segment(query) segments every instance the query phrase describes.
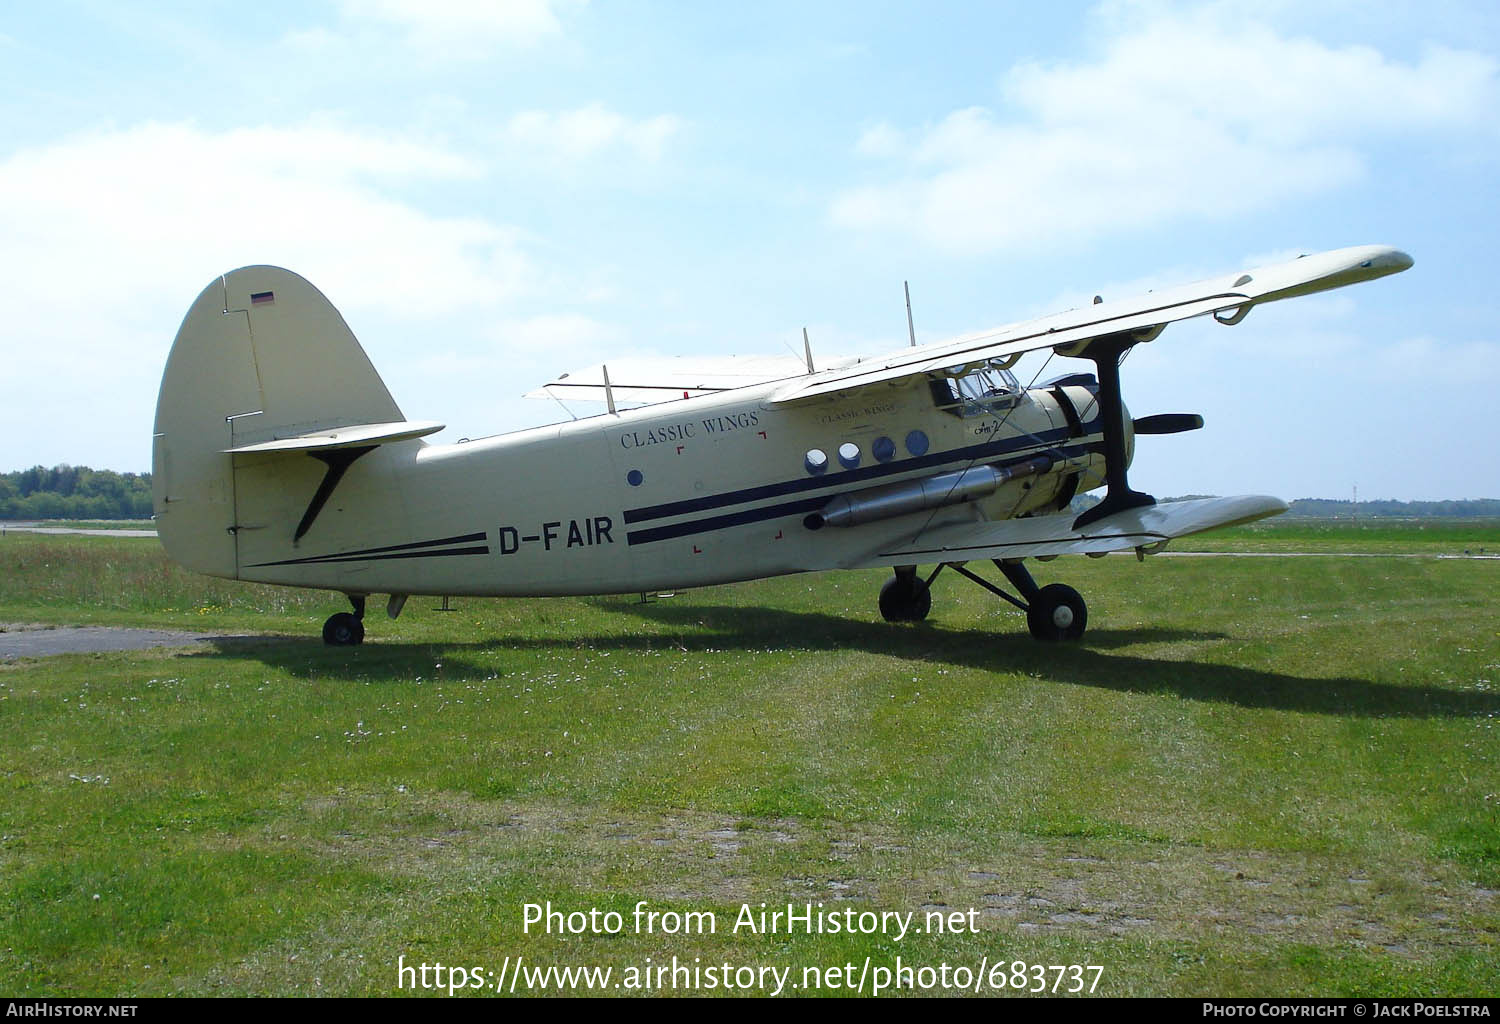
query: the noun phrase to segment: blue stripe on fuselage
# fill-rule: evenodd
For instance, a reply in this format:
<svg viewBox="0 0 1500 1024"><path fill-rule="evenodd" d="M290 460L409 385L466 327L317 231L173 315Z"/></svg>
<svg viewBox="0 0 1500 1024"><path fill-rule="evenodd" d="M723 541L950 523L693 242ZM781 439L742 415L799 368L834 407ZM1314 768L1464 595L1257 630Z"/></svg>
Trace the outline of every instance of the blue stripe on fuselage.
<svg viewBox="0 0 1500 1024"><path fill-rule="evenodd" d="M951 462L967 461L1019 452L1037 446L1068 440L1071 432L1065 427L1026 434L918 457L844 471L829 477L808 477L713 495L624 511L624 522L629 524L691 513L806 491L837 487L925 468L938 467ZM1083 425L1087 435L1100 432L1100 422L1097 418Z"/></svg>
<svg viewBox="0 0 1500 1024"><path fill-rule="evenodd" d="M1095 453L1098 444L1084 443L1051 448L1051 443L1069 438L1069 430L1059 428L881 465L843 472L830 479L816 478L789 481L666 504L624 511L625 523L640 522L728 506L803 491L836 487L923 468L937 468L953 462L968 462L1035 449L1049 449L1066 458ZM628 545L643 544L816 511L842 491L725 514L627 532ZM1086 424L1086 429L1097 427L1098 419Z"/></svg>

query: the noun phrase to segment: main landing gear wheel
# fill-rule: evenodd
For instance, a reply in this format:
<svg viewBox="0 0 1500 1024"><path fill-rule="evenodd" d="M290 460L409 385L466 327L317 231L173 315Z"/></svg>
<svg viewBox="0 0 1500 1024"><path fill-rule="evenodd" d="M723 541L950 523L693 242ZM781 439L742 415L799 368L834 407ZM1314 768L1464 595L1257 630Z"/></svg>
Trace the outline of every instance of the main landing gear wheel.
<svg viewBox="0 0 1500 1024"><path fill-rule="evenodd" d="M1076 640L1084 633L1087 621L1087 610L1085 602L1076 590L1063 584L1050 584L1040 589L1031 599L1027 611L1028 627L1033 637L1041 641L1058 642Z"/></svg>
<svg viewBox="0 0 1500 1024"><path fill-rule="evenodd" d="M925 581L912 573L908 574L898 574L884 584L879 595L879 608L884 619L891 622L908 621L922 621L930 612L932 599L930 589Z"/></svg>

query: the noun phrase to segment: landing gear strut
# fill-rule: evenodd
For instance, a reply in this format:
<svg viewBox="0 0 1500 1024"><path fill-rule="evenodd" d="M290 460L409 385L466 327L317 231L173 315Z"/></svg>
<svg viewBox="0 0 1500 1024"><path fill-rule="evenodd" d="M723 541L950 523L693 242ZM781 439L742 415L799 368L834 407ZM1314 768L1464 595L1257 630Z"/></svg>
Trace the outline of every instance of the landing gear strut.
<svg viewBox="0 0 1500 1024"><path fill-rule="evenodd" d="M345 646L362 644L365 632L363 622L366 601L364 595L348 595L353 609L353 613L337 613L329 617L323 626L323 639L326 645Z"/></svg>
<svg viewBox="0 0 1500 1024"><path fill-rule="evenodd" d="M950 568L1025 612L1030 633L1037 641L1060 642L1076 640L1083 635L1087 624L1087 607L1081 595L1071 587L1059 583L1039 587L1019 559L1009 560L995 559L994 563L1021 596L1017 597L978 575L961 563L941 564L925 581L916 575L916 566L903 566L895 568L895 576L883 586L880 597L881 614L888 621L915 621L925 618L931 607L930 584L945 567Z"/></svg>

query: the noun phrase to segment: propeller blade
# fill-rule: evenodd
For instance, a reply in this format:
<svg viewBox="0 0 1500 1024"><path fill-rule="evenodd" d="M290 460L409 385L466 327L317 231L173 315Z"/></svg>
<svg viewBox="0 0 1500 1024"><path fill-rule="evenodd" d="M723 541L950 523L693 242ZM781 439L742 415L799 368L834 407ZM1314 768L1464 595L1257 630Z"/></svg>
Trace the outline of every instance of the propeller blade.
<svg viewBox="0 0 1500 1024"><path fill-rule="evenodd" d="M1200 414L1170 413L1149 416L1133 419L1134 434L1171 434L1195 430L1204 426L1204 419Z"/></svg>

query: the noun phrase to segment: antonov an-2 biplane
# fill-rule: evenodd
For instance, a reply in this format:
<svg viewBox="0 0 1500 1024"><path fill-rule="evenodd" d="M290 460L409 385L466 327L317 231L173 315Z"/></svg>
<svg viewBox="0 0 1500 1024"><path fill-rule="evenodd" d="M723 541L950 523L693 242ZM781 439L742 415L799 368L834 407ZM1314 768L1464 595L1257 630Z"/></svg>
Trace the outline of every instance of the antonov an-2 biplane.
<svg viewBox="0 0 1500 1024"><path fill-rule="evenodd" d="M1023 560L1130 550L1152 554L1177 537L1281 513L1287 505L1272 496L1243 496L1161 503L1129 486L1135 436L1196 429L1202 417L1173 413L1131 420L1121 399L1121 355L1177 321L1205 315L1235 325L1259 304L1390 275L1413 265L1400 250L1373 246L1331 251L1123 301L1111 301L959 338L816 368L812 356L614 363L557 378L538 394L605 401L607 414L452 445L427 442L441 423L406 420L341 316L313 285L285 269L253 265L216 278L191 306L171 349L159 395L153 438L154 513L168 554L190 570L220 577L340 591L354 607L328 618L322 635L331 645L360 643L367 597L387 593L392 618L410 595L543 596L651 592L835 568L892 567L878 604L886 620L920 620L930 611L932 579L948 566L1025 611L1031 633L1040 640L1072 640L1085 632L1086 603L1070 586L1037 586ZM1023 388L1010 369L1021 354L1042 349L1090 361L1095 369ZM992 559L1015 594L978 575L969 563ZM1079 515L1069 510L1073 497L1103 486L1103 501Z"/></svg>

